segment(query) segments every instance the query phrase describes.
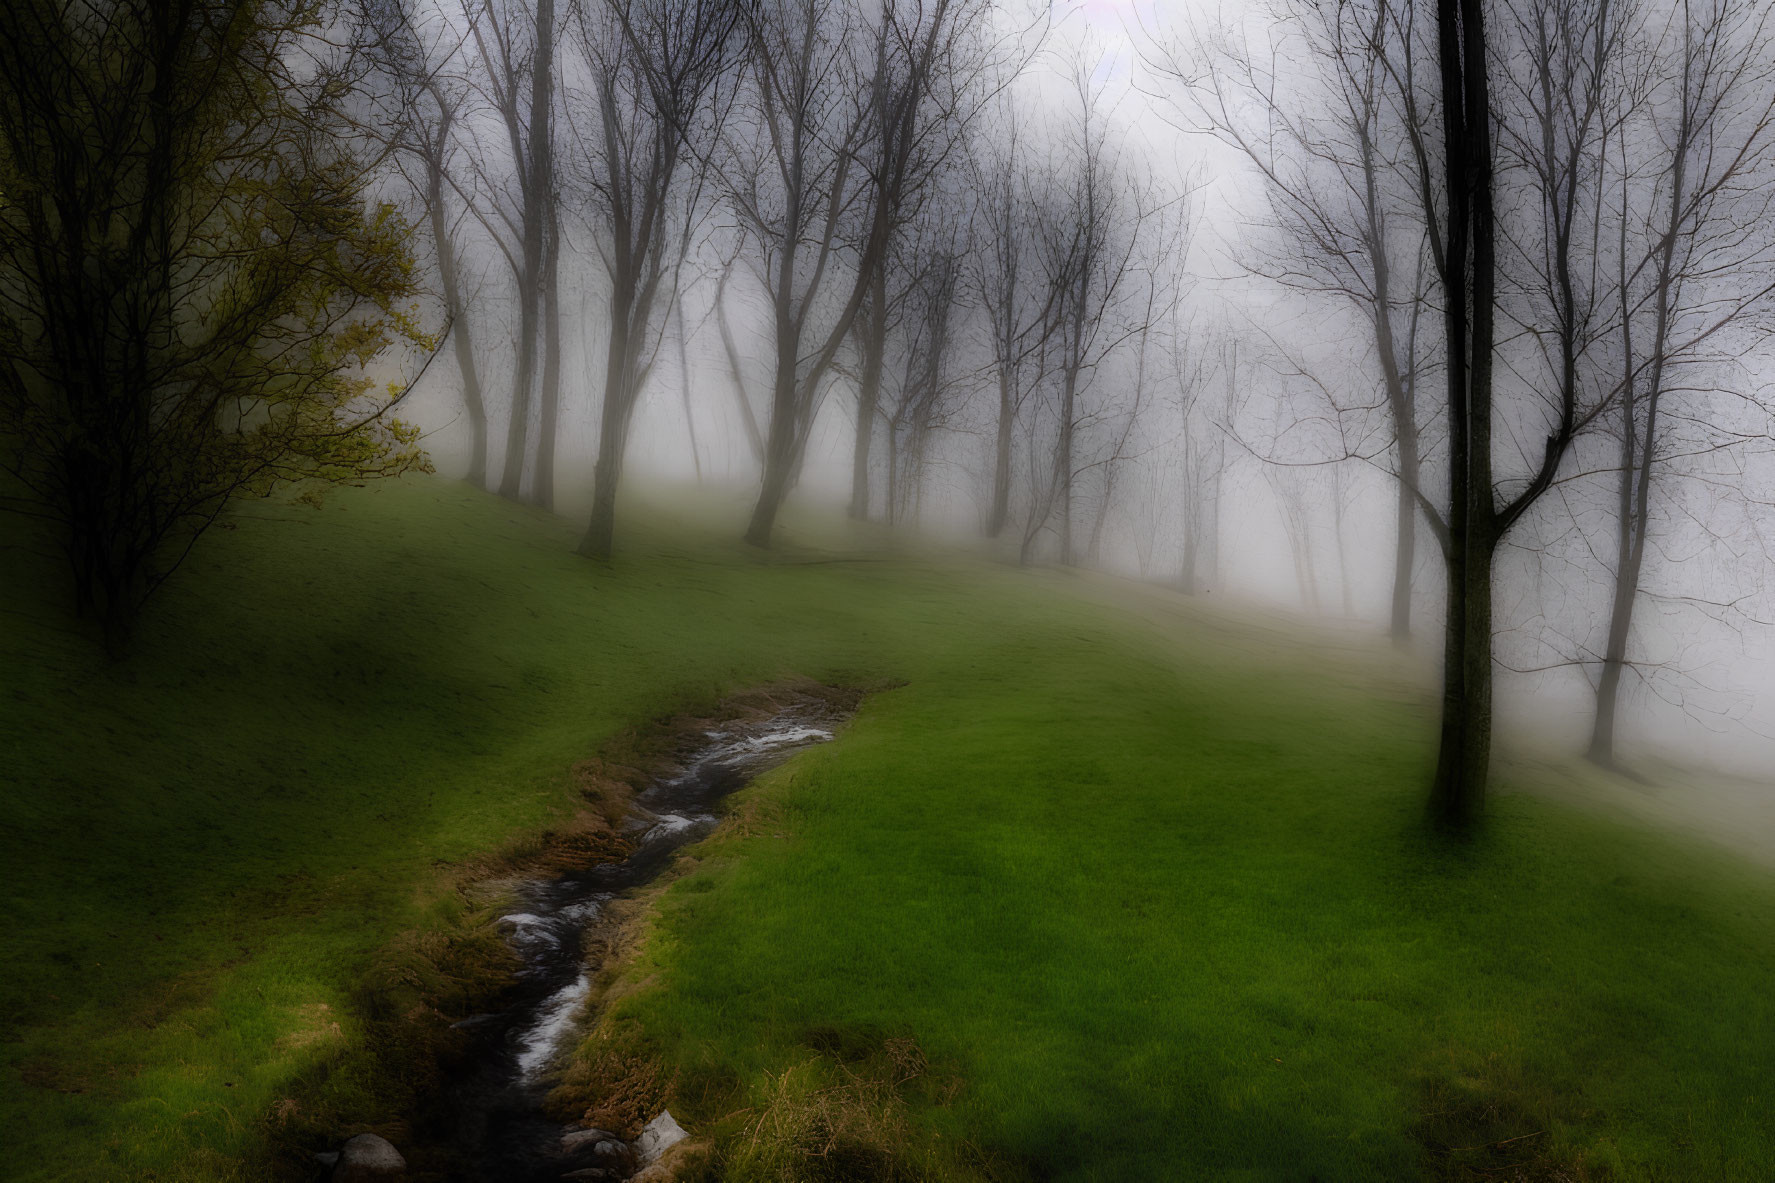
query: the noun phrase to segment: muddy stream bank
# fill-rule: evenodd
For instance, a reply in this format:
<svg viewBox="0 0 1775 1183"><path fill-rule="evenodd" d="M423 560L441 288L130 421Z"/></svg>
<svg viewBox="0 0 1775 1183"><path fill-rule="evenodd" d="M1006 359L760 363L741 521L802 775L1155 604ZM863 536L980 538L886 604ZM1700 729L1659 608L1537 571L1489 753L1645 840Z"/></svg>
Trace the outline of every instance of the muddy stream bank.
<svg viewBox="0 0 1775 1183"><path fill-rule="evenodd" d="M517 882L509 911L498 920L500 932L521 963L499 1011L473 1016L455 1025L470 1039L467 1051L453 1066L439 1095L430 1099L426 1158L449 1162L448 1178L478 1183L525 1183L626 1178L647 1160L650 1138L632 1146L602 1132L591 1133L547 1116L546 1103L562 1054L585 1028L587 1004L599 966L588 963L586 936L613 899L657 880L680 848L707 835L718 824L721 799L801 750L830 740L850 708L830 698L799 694L774 696L773 711L710 725L681 748L674 771L651 780L636 795L623 827L633 846L627 858Z"/></svg>

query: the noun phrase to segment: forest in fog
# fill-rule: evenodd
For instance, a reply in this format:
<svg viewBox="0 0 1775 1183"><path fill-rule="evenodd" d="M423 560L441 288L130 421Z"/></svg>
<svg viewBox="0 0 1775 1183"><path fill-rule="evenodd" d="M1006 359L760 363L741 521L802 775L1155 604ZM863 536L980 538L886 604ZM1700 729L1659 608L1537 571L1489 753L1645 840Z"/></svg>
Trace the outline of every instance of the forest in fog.
<svg viewBox="0 0 1775 1183"><path fill-rule="evenodd" d="M26 1183L1104 1183L1169 1179L1341 1183L1767 1183L1775 1170L1775 192L1775 0L0 0L0 1098L0 1175Z"/></svg>
<svg viewBox="0 0 1775 1183"><path fill-rule="evenodd" d="M1463 251L1450 209L1434 10L1426 4L1039 7L936 0L919 4L791 3L750 24L733 5L385 6L369 11L366 126L393 130L388 195L423 226L456 364L422 389L426 425L474 483L547 507L591 489L585 554L612 553L622 467L758 489L748 539L766 546L779 500L800 481L853 516L991 540L1016 561L1095 565L1203 594L1255 596L1319 615L1383 622L1395 639L1435 646L1448 576L1451 414L1484 415L1497 441L1471 479L1494 514L1477 563L1499 586L1498 660L1512 687L1589 718L1587 748L1608 763L1623 710L1682 750L1712 747L1765 767L1775 718L1769 675L1769 545L1775 514L1767 335L1775 259L1770 206L1775 77L1765 5L1535 2L1501 9L1488 33L1491 322L1484 400L1450 411L1448 251Z"/></svg>
<svg viewBox="0 0 1775 1183"><path fill-rule="evenodd" d="M1762 0L1520 0L1484 14L1470 2L1020 5L1002 0L357 0L180 10L186 26L157 25L154 4L94 5L55 33L27 6L8 17L4 387L14 505L59 521L79 601L121 646L140 605L228 504L297 481L349 481L433 465L506 498L582 517L586 557L621 556L627 477L715 484L752 503L745 540L766 549L792 493L945 539L980 538L1015 563L1100 567L1201 595L1258 600L1375 625L1444 662L1443 786L1456 815L1483 791L1495 662L1510 702L1559 701L1594 760L1611 764L1624 718L1674 743L1756 763L1775 724L1767 675L1772 475L1767 333L1775 284L1775 56Z"/></svg>

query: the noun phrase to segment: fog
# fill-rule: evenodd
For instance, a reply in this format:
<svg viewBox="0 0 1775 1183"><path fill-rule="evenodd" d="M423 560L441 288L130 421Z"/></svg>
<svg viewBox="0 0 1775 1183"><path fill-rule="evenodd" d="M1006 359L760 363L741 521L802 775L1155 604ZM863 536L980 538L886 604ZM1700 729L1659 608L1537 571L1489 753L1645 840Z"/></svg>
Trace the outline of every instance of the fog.
<svg viewBox="0 0 1775 1183"><path fill-rule="evenodd" d="M7 615L0 885L8 901L0 1126L32 1179L855 1180L1775 1178L1768 1118L1775 995L1775 0L24 0L0 0L0 582Z"/></svg>
<svg viewBox="0 0 1775 1183"><path fill-rule="evenodd" d="M1307 231L1279 184L1313 190L1331 215L1355 208L1337 156L1331 68L1302 31L1305 9L1089 0L1044 10L965 3L900 9L905 48L942 25L913 113L905 200L872 261L889 296L867 470L870 519L1015 563L1083 565L1216 601L1247 602L1384 642L1397 625L1399 463L1370 316L1313 247L1349 252L1363 244ZM1619 559L1622 371L1647 384L1647 363L1617 352L1623 324L1649 338L1655 313L1640 260L1620 315L1618 283L1669 188L1665 143L1670 13L1649 4L1633 11L1611 63L1586 65L1570 43L1552 55L1571 83L1564 107L1580 294L1562 306L1536 219L1531 136L1511 140L1508 104L1535 98L1509 81L1533 46L1507 35L1497 61L1502 239L1494 424L1500 504L1531 481L1557 413L1555 320L1573 316L1576 425L1547 488L1508 529L1493 564L1497 720L1518 742L1576 753L1591 739ZM1665 426L1649 482L1645 554L1622 666L1617 750L1623 767L1669 761L1764 777L1775 764L1775 659L1769 542L1775 527L1766 269L1775 257L1763 196L1775 159L1763 127L1775 78L1752 64L1726 81L1698 168L1739 153L1687 233L1702 240L1666 320L1691 340L1664 350ZM774 291L783 245L767 241L783 195L760 187L773 158L759 67L733 66L699 93L656 244L663 277L634 360L638 391L621 452L614 549L620 562L626 503L667 488L750 504L765 481L778 362L773 298L800 300L807 423L788 477L794 503L839 515L855 505L857 427L873 297L858 268L873 243L865 189L828 198L833 219L803 218L795 292ZM462 287L452 332L471 332L486 406L487 486L501 481L519 350L524 209L499 94L524 96L534 35L527 6L485 10L521 60L502 81L458 4L436 0L402 13L414 54L457 111L444 137L445 205ZM526 416L530 453L546 437L555 462L548 491L528 468L519 495L580 516L590 511L606 418L616 247L600 101L637 103L638 90L596 60L596 22L571 5L557 13L553 171L558 229L544 237L558 272L558 423L548 429L540 395ZM1372 120L1392 252L1405 277L1392 312L1416 337L1399 355L1416 370L1423 495L1447 501L1440 300L1420 246L1396 102L1379 102ZM1015 198L1030 292L1015 297L1024 386L1011 419L1011 470L1001 529L991 527L1001 390L991 302L994 197ZM476 437L457 358L445 344L402 405L443 473L467 476ZM785 7L790 18L831 22L822 136L842 136L869 120L842 79L867 73L875 8L830 3ZM1434 533L1415 513L1406 650L1432 680L1441 660L1445 570ZM397 141L380 191L424 225L423 167L398 141L437 128L437 112L411 80L381 112ZM1096 260L1076 264L1074 293L1038 237L1079 193L1084 162L1111 216ZM1072 299L1095 324L1075 345L1069 487L1056 489L1069 330L1053 311ZM1719 0L1701 34L1767 47L1759 9ZM880 176L886 159L858 142L807 162L829 187L846 152ZM1587 132L1571 95L1609 111ZM1296 137L1237 142L1292 118ZM1270 88L1239 90L1238 55ZM1304 135L1325 150L1320 160L1290 158ZM450 314L434 289L426 316ZM1266 178L1262 154L1286 162Z"/></svg>

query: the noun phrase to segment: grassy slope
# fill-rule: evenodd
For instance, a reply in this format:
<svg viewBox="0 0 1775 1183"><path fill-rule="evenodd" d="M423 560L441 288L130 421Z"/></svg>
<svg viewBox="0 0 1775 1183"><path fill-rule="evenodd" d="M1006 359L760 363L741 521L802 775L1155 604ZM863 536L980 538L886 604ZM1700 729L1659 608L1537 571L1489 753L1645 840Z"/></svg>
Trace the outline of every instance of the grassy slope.
<svg viewBox="0 0 1775 1183"><path fill-rule="evenodd" d="M623 1006L682 1068L706 1119L759 1097L757 1081L807 1058L810 1028L905 1031L964 1086L950 1105L914 1114L929 1129L1069 1178L1397 1179L1420 1168L1414 1122L1456 1145L1545 1129L1540 1143L1632 1179L1762 1180L1775 1172L1769 1109L1775 1048L1775 894L1758 874L1720 869L1669 842L1518 795L1500 800L1486 839L1461 851L1427 844L1415 828L1428 729L1422 697L1371 660L1315 648L1278 656L1258 629L1105 583L938 560L760 564L724 542L659 546L600 571L568 554L572 528L435 481L410 481L216 536L154 614L130 663L106 669L76 639L32 625L50 611L30 581L11 587L3 731L0 1113L9 1170L24 1179L223 1178L252 1147L295 1076L346 1054L358 1030L351 984L393 933L450 919L435 860L469 859L569 806L565 769L628 723L785 675L906 684L873 697L839 744L807 755L754 790L782 823L713 844L698 871L666 892L640 973L653 981Z"/></svg>

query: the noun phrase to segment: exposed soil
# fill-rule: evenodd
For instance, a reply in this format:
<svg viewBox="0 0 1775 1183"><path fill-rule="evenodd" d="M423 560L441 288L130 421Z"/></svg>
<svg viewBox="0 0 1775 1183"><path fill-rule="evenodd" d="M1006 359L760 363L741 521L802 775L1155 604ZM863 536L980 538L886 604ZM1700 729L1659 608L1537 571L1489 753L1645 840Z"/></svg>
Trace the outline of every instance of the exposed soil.
<svg viewBox="0 0 1775 1183"><path fill-rule="evenodd" d="M541 1183L575 1170L608 1171L611 1179L625 1176L630 1161L623 1146L612 1152L612 1139L587 1140L575 1151L563 1151L563 1135L575 1128L550 1115L548 1100L563 1052L583 1028L597 973L616 945L622 897L652 882L668 868L678 850L715 829L722 799L802 748L826 741L855 707L857 694L810 684L743 694L712 717L664 720L631 745L624 764L602 759L577 770L594 817L546 839L541 850L498 884L511 903L497 925L519 964L495 1008L454 1023L468 1038L413 1125L415 1158L433 1166L437 1178L492 1183Z"/></svg>

